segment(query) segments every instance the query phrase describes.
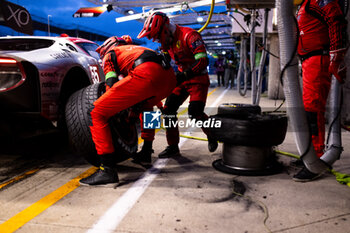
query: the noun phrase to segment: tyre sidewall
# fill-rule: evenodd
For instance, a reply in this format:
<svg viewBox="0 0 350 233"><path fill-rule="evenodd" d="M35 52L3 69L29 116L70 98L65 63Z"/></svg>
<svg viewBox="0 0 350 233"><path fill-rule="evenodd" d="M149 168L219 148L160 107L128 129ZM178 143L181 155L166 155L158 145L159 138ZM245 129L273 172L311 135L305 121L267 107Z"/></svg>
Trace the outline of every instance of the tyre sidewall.
<svg viewBox="0 0 350 233"><path fill-rule="evenodd" d="M221 128L210 128L211 135L219 141L238 145L247 146L273 146L281 144L284 140L287 128L287 117L283 115L264 115L250 114L246 119L227 117L220 115L210 116L210 117L221 121Z"/></svg>

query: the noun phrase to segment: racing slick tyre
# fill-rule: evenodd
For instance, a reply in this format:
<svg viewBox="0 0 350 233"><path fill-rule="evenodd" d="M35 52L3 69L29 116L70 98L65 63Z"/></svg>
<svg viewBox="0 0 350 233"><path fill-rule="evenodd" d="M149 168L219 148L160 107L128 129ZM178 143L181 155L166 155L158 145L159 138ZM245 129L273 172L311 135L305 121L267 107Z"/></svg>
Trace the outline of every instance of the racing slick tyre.
<svg viewBox="0 0 350 233"><path fill-rule="evenodd" d="M227 116L225 117L236 116L247 116L251 114L261 114L261 110L260 106L256 105L249 104L231 103L224 103L220 105L219 104L217 112L219 114L217 115Z"/></svg>
<svg viewBox="0 0 350 233"><path fill-rule="evenodd" d="M273 146L281 144L284 140L286 134L287 126L287 117L284 115L269 115L265 114L261 115L256 114L252 114L244 118L240 117L229 117L218 115L211 116L209 117L216 121L221 121L221 128L210 128L211 136L221 142L237 145L246 146L256 146L254 147L265 146L263 147Z"/></svg>
<svg viewBox="0 0 350 233"><path fill-rule="evenodd" d="M95 166L100 166L100 159L96 151L94 143L91 136L90 127L92 124L90 113L94 107L93 104L105 91L105 83L97 83L86 87L74 93L69 99L66 105L65 114L69 139L69 141L75 151L82 156L91 164ZM138 134L137 132L136 121L129 120L128 116L129 114L129 108L117 114L109 120L115 151L115 159L117 164L131 157L131 155L137 151Z"/></svg>

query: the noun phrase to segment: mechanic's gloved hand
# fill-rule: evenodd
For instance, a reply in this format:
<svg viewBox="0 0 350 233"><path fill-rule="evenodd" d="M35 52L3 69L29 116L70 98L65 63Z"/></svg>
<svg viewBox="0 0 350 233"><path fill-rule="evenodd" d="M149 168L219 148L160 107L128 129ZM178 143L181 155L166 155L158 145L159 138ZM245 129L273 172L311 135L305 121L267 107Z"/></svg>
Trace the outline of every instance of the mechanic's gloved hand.
<svg viewBox="0 0 350 233"><path fill-rule="evenodd" d="M193 71L190 69L189 69L182 72L176 72L177 86L184 82L185 81L191 79L193 77L194 77Z"/></svg>
<svg viewBox="0 0 350 233"><path fill-rule="evenodd" d="M111 77L109 78L105 81L106 91L110 89L118 80L118 78L116 77Z"/></svg>
<svg viewBox="0 0 350 233"><path fill-rule="evenodd" d="M330 56L330 61L329 72L331 72L337 79L340 83L344 83L346 76L346 66L344 60L344 58L346 53L346 49L344 48L342 49L340 49L332 51L329 52Z"/></svg>
<svg viewBox="0 0 350 233"><path fill-rule="evenodd" d="M184 72L176 72L176 74L177 86L181 85L183 82L187 80L186 76Z"/></svg>
<svg viewBox="0 0 350 233"><path fill-rule="evenodd" d="M170 61L171 63L171 58L168 52L164 52L162 51L159 55L161 59L162 65L163 68L165 69L169 69L171 66Z"/></svg>

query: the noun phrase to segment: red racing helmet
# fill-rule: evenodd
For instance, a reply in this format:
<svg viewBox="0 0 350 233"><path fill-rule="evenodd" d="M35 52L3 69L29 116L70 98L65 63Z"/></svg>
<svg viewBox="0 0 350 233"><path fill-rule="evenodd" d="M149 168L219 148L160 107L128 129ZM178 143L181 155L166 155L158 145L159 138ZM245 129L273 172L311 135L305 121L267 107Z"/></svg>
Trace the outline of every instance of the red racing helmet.
<svg viewBox="0 0 350 233"><path fill-rule="evenodd" d="M96 49L96 53L97 52L99 53L101 58L107 53L112 46L126 45L127 43L124 39L119 37L114 36L109 38L108 38L103 44Z"/></svg>
<svg viewBox="0 0 350 233"><path fill-rule="evenodd" d="M158 39L159 40L164 32L164 26L169 23L169 18L164 13L160 12L154 12L147 18L144 24L143 28L137 37L137 38L141 38L146 37L149 39L153 38L153 42L154 41Z"/></svg>

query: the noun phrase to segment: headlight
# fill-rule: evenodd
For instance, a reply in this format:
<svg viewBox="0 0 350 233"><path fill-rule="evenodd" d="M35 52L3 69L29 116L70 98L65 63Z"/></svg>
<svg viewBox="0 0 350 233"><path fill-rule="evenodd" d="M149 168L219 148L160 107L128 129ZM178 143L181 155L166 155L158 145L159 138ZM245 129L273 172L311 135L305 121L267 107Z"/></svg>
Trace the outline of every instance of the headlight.
<svg viewBox="0 0 350 233"><path fill-rule="evenodd" d="M20 85L24 82L26 76L23 67L21 63L16 61L15 59L9 58L1 58L0 56L0 92L7 91L12 89Z"/></svg>

